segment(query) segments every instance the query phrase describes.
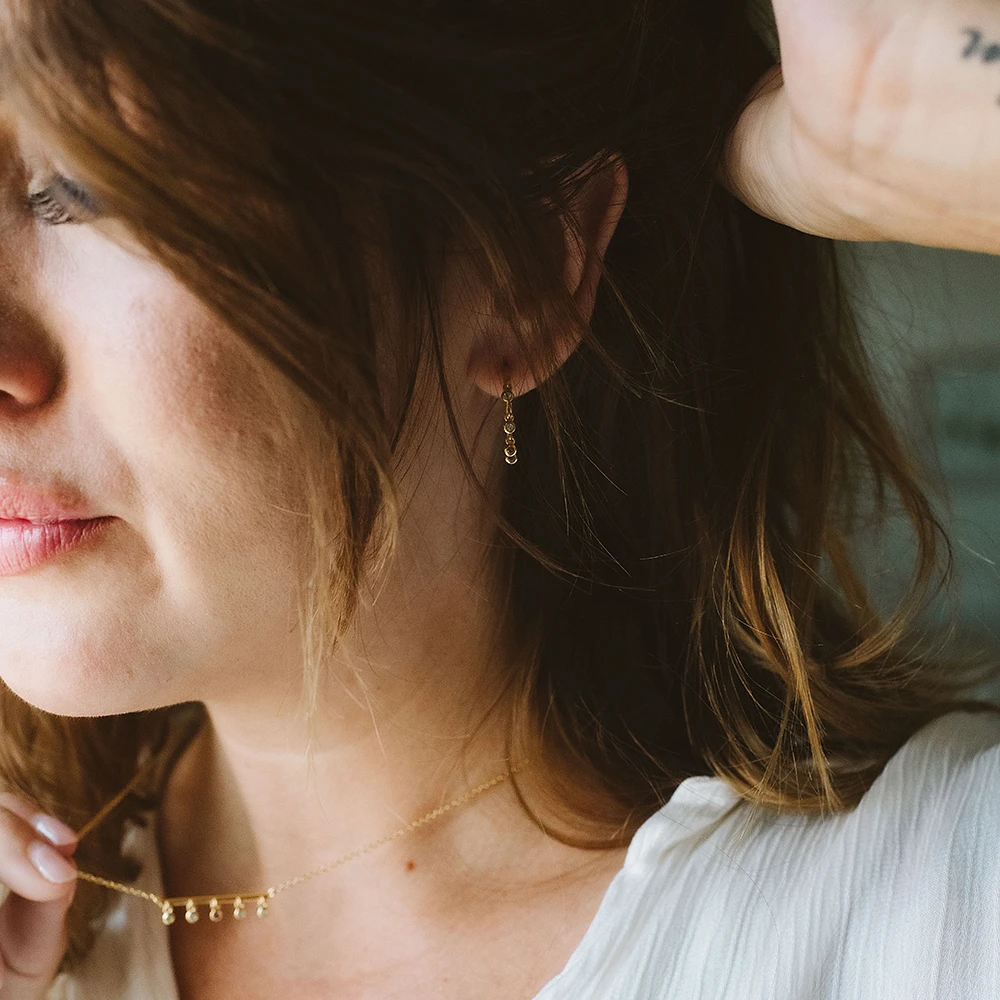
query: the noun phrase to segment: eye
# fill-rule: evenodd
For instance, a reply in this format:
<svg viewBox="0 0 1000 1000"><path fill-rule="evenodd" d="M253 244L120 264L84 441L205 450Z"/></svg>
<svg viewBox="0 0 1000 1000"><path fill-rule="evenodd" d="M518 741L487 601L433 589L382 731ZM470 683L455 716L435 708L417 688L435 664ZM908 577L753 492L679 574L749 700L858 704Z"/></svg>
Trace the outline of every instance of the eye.
<svg viewBox="0 0 1000 1000"><path fill-rule="evenodd" d="M26 203L32 212L42 221L49 225L57 225L87 222L101 214L100 204L81 186L70 179L61 175L53 175L47 185L42 189L28 193Z"/></svg>

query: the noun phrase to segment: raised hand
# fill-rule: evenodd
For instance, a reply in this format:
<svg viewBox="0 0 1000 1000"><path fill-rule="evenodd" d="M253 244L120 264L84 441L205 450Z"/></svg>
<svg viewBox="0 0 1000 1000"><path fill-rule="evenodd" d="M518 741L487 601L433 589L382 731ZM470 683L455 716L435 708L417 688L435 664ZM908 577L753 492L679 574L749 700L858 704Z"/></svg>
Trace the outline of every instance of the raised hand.
<svg viewBox="0 0 1000 1000"><path fill-rule="evenodd" d="M59 821L41 814L29 804L7 792L0 795L0 881L9 891L0 909L0 1000L43 1000L56 973L66 945L65 917L75 891L75 867L71 859L76 846L75 834Z"/></svg>
<svg viewBox="0 0 1000 1000"><path fill-rule="evenodd" d="M773 0L783 62L763 80L730 138L723 182L757 212L807 232L845 240L887 239L1000 253L1000 0Z"/></svg>

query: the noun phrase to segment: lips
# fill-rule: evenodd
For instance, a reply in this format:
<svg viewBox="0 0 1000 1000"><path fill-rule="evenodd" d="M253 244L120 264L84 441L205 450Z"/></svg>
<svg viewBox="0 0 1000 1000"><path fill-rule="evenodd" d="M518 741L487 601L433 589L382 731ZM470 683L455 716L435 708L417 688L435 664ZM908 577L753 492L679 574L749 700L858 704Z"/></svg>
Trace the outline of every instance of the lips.
<svg viewBox="0 0 1000 1000"><path fill-rule="evenodd" d="M43 490L12 484L8 477L0 476L0 577L16 575L79 547L106 529L115 518L95 515L66 490Z"/></svg>
<svg viewBox="0 0 1000 1000"><path fill-rule="evenodd" d="M0 577L12 576L24 572L52 559L56 556L77 548L108 527L114 518L107 517L87 520L67 520L39 523L23 520L0 519Z"/></svg>
<svg viewBox="0 0 1000 1000"><path fill-rule="evenodd" d="M27 521L35 523L49 523L63 521L85 521L100 518L98 512L87 509L67 488L44 490L14 483L0 472L0 521Z"/></svg>

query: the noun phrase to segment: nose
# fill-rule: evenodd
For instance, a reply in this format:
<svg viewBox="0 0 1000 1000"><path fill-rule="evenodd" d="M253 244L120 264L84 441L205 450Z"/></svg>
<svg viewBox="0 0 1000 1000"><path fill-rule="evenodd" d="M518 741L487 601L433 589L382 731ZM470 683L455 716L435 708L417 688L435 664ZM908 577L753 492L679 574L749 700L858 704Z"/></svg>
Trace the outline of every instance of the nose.
<svg viewBox="0 0 1000 1000"><path fill-rule="evenodd" d="M11 415L38 408L52 399L58 391L61 369L59 353L45 331L39 328L37 319L22 307L0 297L0 413Z"/></svg>
<svg viewBox="0 0 1000 1000"><path fill-rule="evenodd" d="M22 194L26 183L24 164L12 152L10 133L0 120L0 415L9 415L42 406L57 393L62 376L62 352L41 318L41 306L46 300L40 281L44 259L32 234L32 227L25 225Z"/></svg>
<svg viewBox="0 0 1000 1000"><path fill-rule="evenodd" d="M32 227L25 224L23 195L27 182L27 168L19 153L16 138L16 124L5 117L2 103L0 103L0 416L31 410L45 404L57 394L62 379L63 361L61 349L42 319L40 306L46 301L39 282L43 257L31 235Z"/></svg>

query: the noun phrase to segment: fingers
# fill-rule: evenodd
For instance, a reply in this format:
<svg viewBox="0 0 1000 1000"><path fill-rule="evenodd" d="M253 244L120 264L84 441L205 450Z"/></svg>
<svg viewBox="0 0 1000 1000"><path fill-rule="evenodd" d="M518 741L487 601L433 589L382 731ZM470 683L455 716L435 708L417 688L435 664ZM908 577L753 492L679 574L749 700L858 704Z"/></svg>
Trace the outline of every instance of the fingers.
<svg viewBox="0 0 1000 1000"><path fill-rule="evenodd" d="M44 814L30 804L10 793L0 791L0 808L5 808L18 815L61 852L69 856L76 850L77 836L74 830L55 817Z"/></svg>
<svg viewBox="0 0 1000 1000"><path fill-rule="evenodd" d="M56 845L44 837L34 825L21 814L23 810L14 811L0 800L0 881L13 892L31 901L42 902L64 898L67 893L66 885L75 881L76 869L67 855L70 845ZM45 826L59 822L50 817L47 825L40 817L38 822Z"/></svg>
<svg viewBox="0 0 1000 1000"><path fill-rule="evenodd" d="M10 890L0 909L0 1000L43 1000L60 963L66 944L66 914L75 892L76 870L71 857L76 847L75 833L57 819L46 816L16 797L0 793L0 882Z"/></svg>
<svg viewBox="0 0 1000 1000"><path fill-rule="evenodd" d="M12 893L0 910L0 996L4 1000L42 1000L56 974L66 947L66 915L74 894L75 881L62 897L52 901L34 902Z"/></svg>

